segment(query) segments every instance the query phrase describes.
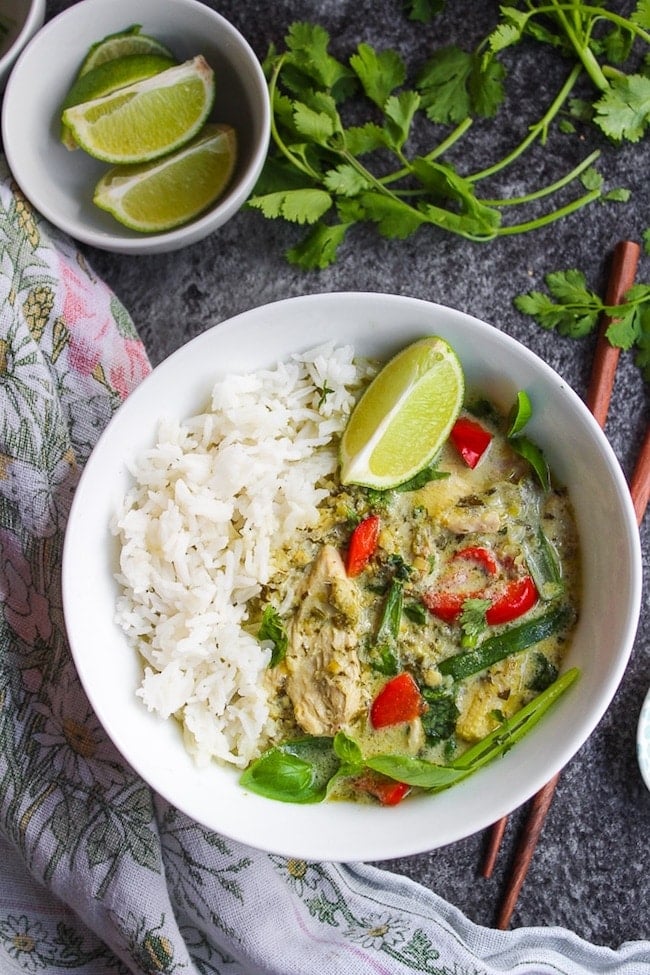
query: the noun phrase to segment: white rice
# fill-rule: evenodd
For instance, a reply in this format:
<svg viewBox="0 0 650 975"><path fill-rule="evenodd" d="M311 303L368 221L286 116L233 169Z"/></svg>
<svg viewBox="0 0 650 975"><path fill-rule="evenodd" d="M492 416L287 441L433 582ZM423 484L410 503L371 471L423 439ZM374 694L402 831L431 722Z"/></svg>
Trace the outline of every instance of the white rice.
<svg viewBox="0 0 650 975"><path fill-rule="evenodd" d="M351 348L325 345L255 374L228 377L216 383L207 412L182 421L167 419L161 422L157 445L143 454L132 472L135 482L112 526L121 543L117 620L146 664L138 694L148 708L166 719L174 715L181 721L187 747L200 765L216 759L244 768L259 752L260 745L272 731L263 677L271 651L245 630L248 602L274 574L273 554L297 531L317 523L319 503L327 493L318 484L337 467L337 442L354 402L361 377Z"/></svg>

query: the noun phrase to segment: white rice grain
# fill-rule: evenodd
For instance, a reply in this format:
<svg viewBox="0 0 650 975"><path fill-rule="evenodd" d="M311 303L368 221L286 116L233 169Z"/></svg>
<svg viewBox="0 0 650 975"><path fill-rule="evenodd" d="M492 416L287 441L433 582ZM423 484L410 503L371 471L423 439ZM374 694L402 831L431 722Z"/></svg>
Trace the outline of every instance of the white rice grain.
<svg viewBox="0 0 650 975"><path fill-rule="evenodd" d="M182 421L168 417L160 423L157 445L143 453L133 473L135 482L112 526L121 544L117 621L145 663L143 680L137 692L148 709L167 719L173 715L182 723L185 744L200 765L215 759L243 768L257 755L270 728L269 708L263 678L271 652L246 631L247 604L274 575L274 555L297 531L317 524L319 504L327 494L319 484L337 468L337 443L353 405L363 373L353 359L353 348L327 344L256 373L229 376L215 384L207 411Z"/></svg>

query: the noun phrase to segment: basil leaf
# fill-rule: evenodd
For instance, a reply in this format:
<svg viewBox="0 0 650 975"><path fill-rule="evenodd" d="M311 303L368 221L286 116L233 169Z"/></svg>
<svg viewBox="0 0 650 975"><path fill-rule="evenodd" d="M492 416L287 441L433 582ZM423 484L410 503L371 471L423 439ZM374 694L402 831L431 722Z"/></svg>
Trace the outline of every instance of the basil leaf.
<svg viewBox="0 0 650 975"><path fill-rule="evenodd" d="M436 791L449 787L467 775L468 771L464 769L457 769L452 766L443 766L408 756L377 755L366 760L367 766L372 769L398 781L414 786L429 790Z"/></svg>
<svg viewBox="0 0 650 975"><path fill-rule="evenodd" d="M524 541L524 551L526 563L529 571L541 598L545 601L551 601L560 595L564 590L560 563L557 553L540 527L534 543L529 540Z"/></svg>
<svg viewBox="0 0 650 975"><path fill-rule="evenodd" d="M508 419L508 426L507 437L510 438L519 434L527 424L532 415L532 405L529 396L524 390L520 390L517 394L517 399L510 412Z"/></svg>
<svg viewBox="0 0 650 975"><path fill-rule="evenodd" d="M550 488L550 473L547 461L541 449L535 444L523 435L509 440L512 449L530 463L543 489L547 492Z"/></svg>
<svg viewBox="0 0 650 975"><path fill-rule="evenodd" d="M424 468L408 480L392 489L398 492L409 492L417 490L434 480L444 479L450 476L449 472L438 470L435 464Z"/></svg>
<svg viewBox="0 0 650 975"><path fill-rule="evenodd" d="M296 803L312 803L322 801L326 795L328 782L337 771L340 763L334 752L332 738L305 738L281 744L270 749L251 764L242 774L239 781L242 787L270 799Z"/></svg>

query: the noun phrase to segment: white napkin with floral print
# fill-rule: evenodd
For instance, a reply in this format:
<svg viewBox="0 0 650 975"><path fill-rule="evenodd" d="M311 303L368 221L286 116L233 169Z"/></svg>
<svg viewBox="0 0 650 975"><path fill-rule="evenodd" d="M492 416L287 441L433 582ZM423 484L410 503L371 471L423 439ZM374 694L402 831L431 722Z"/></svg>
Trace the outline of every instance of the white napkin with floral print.
<svg viewBox="0 0 650 975"><path fill-rule="evenodd" d="M650 972L650 944L630 942L616 951L588 944L566 930L534 928L502 933L474 925L451 905L414 882L370 866L311 863L263 854L205 830L152 793L116 752L93 713L81 688L66 641L61 598L60 569L65 524L80 470L113 412L150 368L128 313L69 241L30 209L0 160L0 864L0 971L114 975L118 973L185 975L290 975L423 972L432 975L490 975L515 971L521 975L639 975Z"/></svg>

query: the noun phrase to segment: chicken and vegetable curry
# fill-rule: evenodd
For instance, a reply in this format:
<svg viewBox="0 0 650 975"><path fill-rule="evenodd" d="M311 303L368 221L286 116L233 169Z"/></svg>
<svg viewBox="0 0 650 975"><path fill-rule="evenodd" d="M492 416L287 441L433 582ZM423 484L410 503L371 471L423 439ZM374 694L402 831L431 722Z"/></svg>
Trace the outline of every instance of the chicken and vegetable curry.
<svg viewBox="0 0 650 975"><path fill-rule="evenodd" d="M577 615L580 591L579 545L571 505L565 490L552 482L540 450L524 436L512 437L513 418L500 416L491 405L479 400L463 408L434 464L400 487L383 492L331 480L317 527L297 537L295 543L276 555L278 570L254 608L252 623L262 640L270 641L274 652L268 673L276 732L267 750L242 775L242 785L272 798L300 802L339 799L394 805L412 791L444 789L507 748L530 727L576 674L558 674Z"/></svg>

